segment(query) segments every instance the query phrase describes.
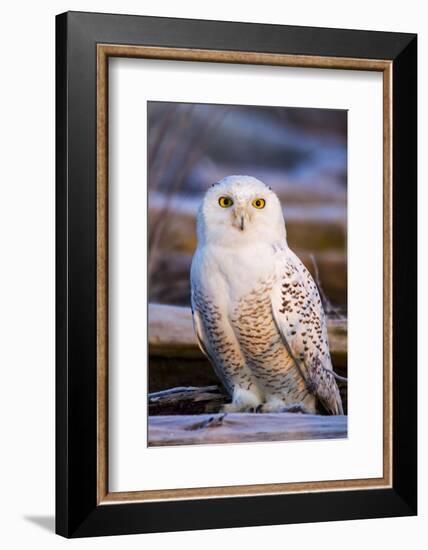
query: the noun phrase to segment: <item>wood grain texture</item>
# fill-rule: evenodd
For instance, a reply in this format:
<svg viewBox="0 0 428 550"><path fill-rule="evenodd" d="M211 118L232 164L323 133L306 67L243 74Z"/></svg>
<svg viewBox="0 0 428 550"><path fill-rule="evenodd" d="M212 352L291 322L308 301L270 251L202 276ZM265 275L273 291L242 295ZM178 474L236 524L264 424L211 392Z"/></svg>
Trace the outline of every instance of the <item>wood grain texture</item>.
<svg viewBox="0 0 428 550"><path fill-rule="evenodd" d="M384 60L363 59L340 57L314 56L251 52L196 49L163 47L134 46L115 44L98 44L98 48L108 57L122 57L175 60L187 61L231 63L299 67L337 69L346 69L370 71L382 71L387 67L389 62Z"/></svg>
<svg viewBox="0 0 428 550"><path fill-rule="evenodd" d="M158 415L175 415L211 413L218 413L223 405L230 401L230 400L221 387L217 385L209 385L211 386L193 387L176 387L165 390L150 393L148 397L148 404L149 416Z"/></svg>
<svg viewBox="0 0 428 550"><path fill-rule="evenodd" d="M193 327L191 309L186 307L158 304L149 304L149 311L148 315L149 323L149 350L151 355L161 357L177 357L185 359L200 358L204 357L198 345ZM334 364L336 359L342 364L347 352L347 325L346 320L329 319L328 324L328 330L331 352Z"/></svg>
<svg viewBox="0 0 428 550"><path fill-rule="evenodd" d="M108 137L108 67L107 58L97 51L97 88L99 92L97 98L97 192L96 196L97 210L96 214L97 232L97 359L97 446L98 450L97 459L97 501L100 502L106 495L108 491L108 441L106 436L108 429L108 335L108 158L106 148Z"/></svg>
<svg viewBox="0 0 428 550"><path fill-rule="evenodd" d="M237 443L326 439L339 439L347 437L347 416L325 416L291 413L269 413L265 414L234 413L226 415L220 414L150 416L148 424L148 446L192 445L229 443Z"/></svg>

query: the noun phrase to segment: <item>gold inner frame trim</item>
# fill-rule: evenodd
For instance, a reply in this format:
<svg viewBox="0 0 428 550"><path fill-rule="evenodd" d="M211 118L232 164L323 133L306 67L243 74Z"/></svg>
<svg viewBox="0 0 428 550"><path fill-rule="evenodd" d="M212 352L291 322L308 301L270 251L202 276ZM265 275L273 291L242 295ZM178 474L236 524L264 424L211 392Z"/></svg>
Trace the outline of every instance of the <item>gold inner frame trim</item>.
<svg viewBox="0 0 428 550"><path fill-rule="evenodd" d="M355 58L347 58L196 49L98 44L97 49L97 504L106 505L111 503L231 497L288 493L387 488L392 486L392 259L392 61L370 60ZM379 478L264 484L233 486L120 492L109 492L108 485L108 61L109 57L124 57L171 60L285 66L292 67L377 71L383 73L383 283L383 476Z"/></svg>

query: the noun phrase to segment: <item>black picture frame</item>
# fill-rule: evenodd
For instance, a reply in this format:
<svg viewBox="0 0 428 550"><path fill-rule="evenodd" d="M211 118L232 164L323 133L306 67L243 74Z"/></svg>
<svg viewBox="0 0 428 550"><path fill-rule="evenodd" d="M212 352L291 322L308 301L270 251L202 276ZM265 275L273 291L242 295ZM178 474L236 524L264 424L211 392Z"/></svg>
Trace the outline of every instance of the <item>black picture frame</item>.
<svg viewBox="0 0 428 550"><path fill-rule="evenodd" d="M411 34L210 21L89 13L69 12L56 17L56 434L56 533L66 537L75 537L341 520L415 515L417 511L417 371L416 341L417 311L416 270L417 237L417 35ZM393 480L391 488L351 490L183 500L97 504L97 355L96 274L97 270L96 179L97 163L96 46L101 43L316 56L329 56L392 62L392 153L393 209L392 253L393 271L392 318Z"/></svg>

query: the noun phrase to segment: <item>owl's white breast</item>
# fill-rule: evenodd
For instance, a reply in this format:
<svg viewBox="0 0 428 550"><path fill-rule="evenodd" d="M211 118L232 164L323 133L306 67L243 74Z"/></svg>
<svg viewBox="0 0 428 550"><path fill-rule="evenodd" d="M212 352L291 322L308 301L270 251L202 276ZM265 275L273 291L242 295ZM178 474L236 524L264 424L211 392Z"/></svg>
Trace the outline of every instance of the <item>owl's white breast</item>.
<svg viewBox="0 0 428 550"><path fill-rule="evenodd" d="M192 264L192 286L196 285L205 294L215 298L216 303L223 302L227 309L232 306L244 295L258 288L263 281L274 276L275 272L277 259L275 247L264 243L259 243L248 246L228 247L213 245L205 245L197 249Z"/></svg>

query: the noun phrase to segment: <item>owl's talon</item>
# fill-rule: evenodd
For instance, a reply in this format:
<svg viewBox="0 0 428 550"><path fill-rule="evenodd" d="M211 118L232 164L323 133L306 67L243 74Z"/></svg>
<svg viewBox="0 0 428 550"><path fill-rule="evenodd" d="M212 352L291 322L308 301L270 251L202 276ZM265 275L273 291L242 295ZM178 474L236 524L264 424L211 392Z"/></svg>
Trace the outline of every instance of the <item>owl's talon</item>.
<svg viewBox="0 0 428 550"><path fill-rule="evenodd" d="M262 405L259 405L255 407L253 406L244 406L236 404L232 402L222 406L220 410L220 412L224 414L233 413L255 413L260 412Z"/></svg>
<svg viewBox="0 0 428 550"><path fill-rule="evenodd" d="M305 414L309 414L308 410L303 403L293 403L283 408L281 412L296 413Z"/></svg>

